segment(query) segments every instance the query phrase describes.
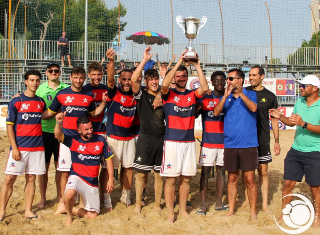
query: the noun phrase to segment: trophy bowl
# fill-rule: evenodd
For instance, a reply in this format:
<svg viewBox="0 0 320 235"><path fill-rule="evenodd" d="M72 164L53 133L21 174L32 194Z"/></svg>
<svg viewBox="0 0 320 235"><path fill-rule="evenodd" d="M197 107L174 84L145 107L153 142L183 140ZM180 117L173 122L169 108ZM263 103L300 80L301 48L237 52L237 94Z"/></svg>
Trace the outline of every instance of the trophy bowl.
<svg viewBox="0 0 320 235"><path fill-rule="evenodd" d="M196 52L193 45L193 40L196 38L199 31L206 23L207 21L207 17L203 16L201 20L198 19L194 17L189 17L182 19L181 14L176 17L177 24L183 29L185 36L189 39L189 43L187 47L188 50L185 55L184 58L185 61L192 60L192 61L196 61L198 60Z"/></svg>

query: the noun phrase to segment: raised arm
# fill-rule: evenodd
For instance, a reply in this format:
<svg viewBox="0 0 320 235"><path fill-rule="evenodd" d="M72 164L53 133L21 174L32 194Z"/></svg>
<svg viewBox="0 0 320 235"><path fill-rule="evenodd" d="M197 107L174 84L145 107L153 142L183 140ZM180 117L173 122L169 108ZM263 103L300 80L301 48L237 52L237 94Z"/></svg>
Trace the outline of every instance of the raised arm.
<svg viewBox="0 0 320 235"><path fill-rule="evenodd" d="M176 64L173 68L173 69L169 71L167 75L165 77L162 83L161 89L161 93L164 95L168 93L169 91L169 87L172 80L175 74L179 67L182 63L183 61L183 57L187 50L187 49L183 51L178 60Z"/></svg>
<svg viewBox="0 0 320 235"><path fill-rule="evenodd" d="M100 105L96 108L95 109L94 111L90 112L89 111L89 115L93 118L96 118L97 117L102 113L103 113L107 104L107 96L108 92L107 91L103 93L102 96L102 101Z"/></svg>
<svg viewBox="0 0 320 235"><path fill-rule="evenodd" d="M64 118L66 114L66 110L64 113L58 113L55 118L56 118L56 124L54 129L54 133L55 137L59 142L63 142L64 134L63 136L62 129L62 125Z"/></svg>
<svg viewBox="0 0 320 235"><path fill-rule="evenodd" d="M107 67L107 85L111 88L113 88L115 84L114 73L114 58L116 53L115 52L113 48L107 49L106 56L109 60Z"/></svg>
<svg viewBox="0 0 320 235"><path fill-rule="evenodd" d="M141 76L142 71L144 67L148 60L150 60L152 56L152 52L150 55L151 48L150 46L146 48L143 55L143 58L139 65L133 73L132 78L131 76L132 87L132 91L135 95L136 94L139 92L141 84L141 79L139 79Z"/></svg>
<svg viewBox="0 0 320 235"><path fill-rule="evenodd" d="M178 55L174 55L172 58L172 59L168 65L167 68L168 69L171 67L177 56Z"/></svg>
<svg viewBox="0 0 320 235"><path fill-rule="evenodd" d="M160 65L161 67L160 63L157 52L156 55L156 57L158 69L160 70Z"/></svg>
<svg viewBox="0 0 320 235"><path fill-rule="evenodd" d="M231 84L229 83L227 83L227 85L225 89L225 92L223 96L216 107L214 109L214 114L215 116L219 116L222 113L225 102L227 98L231 93L233 88Z"/></svg>
<svg viewBox="0 0 320 235"><path fill-rule="evenodd" d="M207 81L203 73L201 66L200 60L199 58L197 62L191 61L190 62L195 68L197 72L199 77L200 87L197 89L198 95L203 96L208 90L209 89Z"/></svg>

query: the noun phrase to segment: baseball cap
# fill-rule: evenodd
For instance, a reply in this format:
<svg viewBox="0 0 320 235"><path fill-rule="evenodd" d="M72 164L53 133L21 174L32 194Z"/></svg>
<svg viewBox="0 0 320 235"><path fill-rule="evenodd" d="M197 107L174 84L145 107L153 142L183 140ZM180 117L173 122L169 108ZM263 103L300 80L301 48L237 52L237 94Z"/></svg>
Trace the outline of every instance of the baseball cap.
<svg viewBox="0 0 320 235"><path fill-rule="evenodd" d="M320 81L318 77L314 75L309 75L305 77L304 76L303 81L302 79L299 83L307 85L312 85L317 87L320 88Z"/></svg>
<svg viewBox="0 0 320 235"><path fill-rule="evenodd" d="M47 65L47 69L52 66L53 66L53 65L58 67L60 70L60 65L56 62L49 62Z"/></svg>
<svg viewBox="0 0 320 235"><path fill-rule="evenodd" d="M121 58L120 62L124 62L123 58L122 60Z"/></svg>

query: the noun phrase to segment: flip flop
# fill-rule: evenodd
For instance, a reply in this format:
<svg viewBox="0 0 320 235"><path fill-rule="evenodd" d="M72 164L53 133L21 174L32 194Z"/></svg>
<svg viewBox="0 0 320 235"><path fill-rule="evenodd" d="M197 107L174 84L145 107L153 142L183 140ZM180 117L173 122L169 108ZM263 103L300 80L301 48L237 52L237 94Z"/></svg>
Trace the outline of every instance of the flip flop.
<svg viewBox="0 0 320 235"><path fill-rule="evenodd" d="M200 209L195 213L198 215L206 215L206 210L204 209Z"/></svg>
<svg viewBox="0 0 320 235"><path fill-rule="evenodd" d="M26 216L27 219L32 220L37 220L39 216L37 215L33 215L35 216L27 217Z"/></svg>
<svg viewBox="0 0 320 235"><path fill-rule="evenodd" d="M216 208L214 209L217 211L224 211L229 209L229 206L225 205L222 205L222 207Z"/></svg>

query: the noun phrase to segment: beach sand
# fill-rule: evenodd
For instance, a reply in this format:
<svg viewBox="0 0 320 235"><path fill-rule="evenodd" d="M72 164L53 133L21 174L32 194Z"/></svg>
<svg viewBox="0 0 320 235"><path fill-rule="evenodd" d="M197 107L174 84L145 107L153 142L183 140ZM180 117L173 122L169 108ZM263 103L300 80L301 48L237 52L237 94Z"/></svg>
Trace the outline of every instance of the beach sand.
<svg viewBox="0 0 320 235"><path fill-rule="evenodd" d="M282 180L284 163L284 159L293 142L294 136L294 130L288 130L284 131L280 131L281 154L273 158L273 162L269 164L269 179L270 183L269 190L269 207L273 214L267 214L261 210L261 200L260 188L258 194L258 202L257 206L258 216L258 221L249 221L249 207L243 208L240 207L244 199L241 180L239 183L236 214L230 218L223 215L227 212L214 211L214 206L216 193L215 186L215 178L209 178L208 203L209 210L206 216L198 216L196 213L200 206L199 179L200 181L200 167L197 176L191 179L190 198L193 207L190 211L191 218L182 218L178 216L174 224L166 223L167 213L164 201L164 195L162 204L163 210L160 212L154 210L153 176L149 174L146 196L146 205L142 210L141 214L133 214L134 206L127 207L118 201L120 194L119 181L115 181L116 186L112 196L114 210L108 213L103 209L98 217L94 219L82 219L75 217L72 226L68 227L63 225L67 215L53 215L57 207L56 198L56 190L54 182L54 178L55 172L53 164L51 164L49 174L49 182L47 194L47 206L42 210L36 209L36 205L39 201L40 197L38 184L34 201L34 212L42 216L42 219L37 221L30 221L24 218L24 187L25 181L24 176L19 176L15 184L12 196L7 207L7 214L4 220L0 225L0 234L104 234L215 234L227 235L242 234L286 234L277 227L274 218L274 213L277 217L281 211ZM1 157L0 160L0 166L1 172L0 179L1 185L5 175L4 173L9 149L9 144L6 133L3 130L0 134L1 145L0 150ZM302 182L297 184L295 191L301 191L311 197L310 191L306 183ZM320 229L310 228L303 234L320 234ZM130 197L134 204L135 194L134 189ZM174 208L178 215L179 204ZM199 154L199 143L197 140L197 151ZM227 199L224 195L224 203L227 204ZM271 149L273 154L273 143Z"/></svg>

